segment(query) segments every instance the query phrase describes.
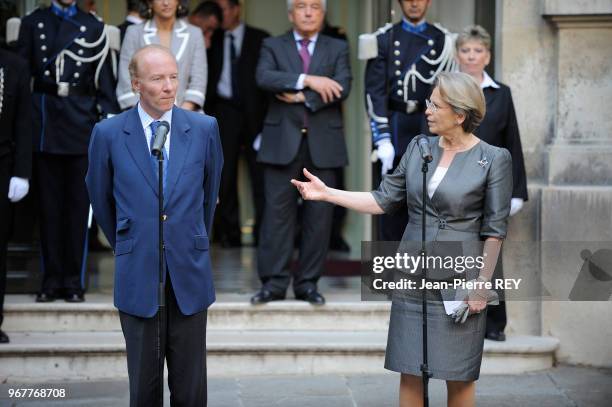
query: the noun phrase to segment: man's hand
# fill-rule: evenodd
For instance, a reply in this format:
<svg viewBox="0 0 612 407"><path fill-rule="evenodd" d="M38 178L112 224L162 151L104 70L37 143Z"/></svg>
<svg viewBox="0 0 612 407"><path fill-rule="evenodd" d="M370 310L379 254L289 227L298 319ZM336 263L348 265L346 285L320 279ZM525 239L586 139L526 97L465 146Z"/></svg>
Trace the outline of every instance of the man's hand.
<svg viewBox="0 0 612 407"><path fill-rule="evenodd" d="M278 94L277 93L276 98L284 102L289 104L304 103L305 101L305 97L303 93L304 92L291 93L293 92L286 92L284 93Z"/></svg>
<svg viewBox="0 0 612 407"><path fill-rule="evenodd" d="M309 88L318 93L321 97L324 103L332 102L334 98L339 99L344 88L337 82L327 77L322 76L306 75L304 82L304 87Z"/></svg>
<svg viewBox="0 0 612 407"><path fill-rule="evenodd" d="M386 173L393 168L393 163L395 156L395 151L393 146L389 138L384 138L376 143L378 159L381 161L382 166L381 171L382 175L388 174Z"/></svg>
<svg viewBox="0 0 612 407"><path fill-rule="evenodd" d="M9 184L8 199L14 203L19 201L24 198L27 194L29 190L29 183L28 179L16 177L12 177Z"/></svg>

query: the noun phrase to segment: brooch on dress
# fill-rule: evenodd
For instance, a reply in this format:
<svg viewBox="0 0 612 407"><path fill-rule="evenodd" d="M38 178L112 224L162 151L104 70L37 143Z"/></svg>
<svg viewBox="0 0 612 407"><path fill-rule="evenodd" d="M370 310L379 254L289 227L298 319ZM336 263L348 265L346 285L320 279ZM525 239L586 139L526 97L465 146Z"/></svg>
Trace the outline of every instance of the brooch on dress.
<svg viewBox="0 0 612 407"><path fill-rule="evenodd" d="M488 158L484 157L476 163L482 167L480 168L484 168L488 163L487 159Z"/></svg>

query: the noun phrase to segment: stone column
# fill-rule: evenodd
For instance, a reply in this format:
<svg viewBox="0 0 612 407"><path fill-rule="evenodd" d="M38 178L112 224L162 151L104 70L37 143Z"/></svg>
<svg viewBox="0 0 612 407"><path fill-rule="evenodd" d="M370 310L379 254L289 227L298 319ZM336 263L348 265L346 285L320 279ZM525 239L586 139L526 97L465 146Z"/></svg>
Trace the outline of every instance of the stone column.
<svg viewBox="0 0 612 407"><path fill-rule="evenodd" d="M609 114L612 103L612 9L612 0L543 0L541 14L556 31L556 90L555 131L548 153L548 185L542 189L541 224L542 242L573 242L559 244L566 248L543 253L541 260L544 285L554 294L567 298L579 273L585 266L581 253L593 248L612 249L612 121ZM601 366L612 366L612 349L608 339L612 334L612 302L608 301L542 301L542 332L556 337L562 342L556 358L561 361ZM603 265L608 273L611 265Z"/></svg>
<svg viewBox="0 0 612 407"><path fill-rule="evenodd" d="M612 185L612 121L609 114L612 103L612 67L609 60L612 54L612 0L591 1L573 1L545 0L542 15L552 23L557 30L557 102L554 140L550 148L548 176L548 181L555 185L577 184L582 185Z"/></svg>

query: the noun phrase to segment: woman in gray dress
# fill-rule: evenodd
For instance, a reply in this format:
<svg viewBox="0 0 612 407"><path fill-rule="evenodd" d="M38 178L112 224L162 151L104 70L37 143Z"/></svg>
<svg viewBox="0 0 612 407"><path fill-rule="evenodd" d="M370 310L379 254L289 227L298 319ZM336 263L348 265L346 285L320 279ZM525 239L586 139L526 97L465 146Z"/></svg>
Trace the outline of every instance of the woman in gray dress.
<svg viewBox="0 0 612 407"><path fill-rule="evenodd" d="M128 26L122 45L119 62L117 91L116 91L118 103L123 110L133 107L138 101L138 96L132 90L128 66L132 57L137 50L149 44L159 44L171 50L177 61L179 70L179 85L177 91L176 104L184 109L197 110L203 108L206 91L207 73L207 66L206 51L201 30L180 18L187 15L187 9L181 4L181 0L142 0L148 9L145 23Z"/></svg>
<svg viewBox="0 0 612 407"><path fill-rule="evenodd" d="M490 280L507 227L512 189L512 165L510 153L505 149L492 146L476 137L473 133L484 116L486 103L481 88L469 75L462 73L441 73L427 104L426 115L430 132L439 136L428 138L433 157L427 177L428 195L426 202L426 241L454 241L467 242L484 240L484 266L476 271L476 280L484 282ZM446 314L439 291L428 290L428 363L433 378L446 380L449 406L469 406L475 404L475 381L479 377L485 331L486 311L486 290L472 290L465 299L471 315L463 324L457 324ZM304 199L321 200L369 214L380 214L394 211L404 203L408 206L409 221L403 236L403 241L421 241L421 217L422 161L417 144L412 140L394 173L385 177L377 190L370 192L351 192L329 188L304 168L305 182L292 180ZM420 295L393 296L386 354L385 368L401 373L400 388L400 406L422 406L422 383L420 367L422 360L422 320Z"/></svg>

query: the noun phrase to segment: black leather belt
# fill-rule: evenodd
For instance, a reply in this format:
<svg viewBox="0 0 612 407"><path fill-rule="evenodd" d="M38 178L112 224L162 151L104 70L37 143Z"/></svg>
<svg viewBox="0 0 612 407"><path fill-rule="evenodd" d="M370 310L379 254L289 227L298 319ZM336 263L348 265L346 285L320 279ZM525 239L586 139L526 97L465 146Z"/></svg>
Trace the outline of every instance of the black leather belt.
<svg viewBox="0 0 612 407"><path fill-rule="evenodd" d="M415 100L409 100L408 103L402 101L398 101L393 99L389 99L388 104L389 109L400 112L410 114L420 112L422 111L421 106L422 104Z"/></svg>
<svg viewBox="0 0 612 407"><path fill-rule="evenodd" d="M48 94L61 97L74 96L96 96L95 88L93 84L71 84L67 82L62 82L58 83L43 81L35 78L33 86L33 92Z"/></svg>

